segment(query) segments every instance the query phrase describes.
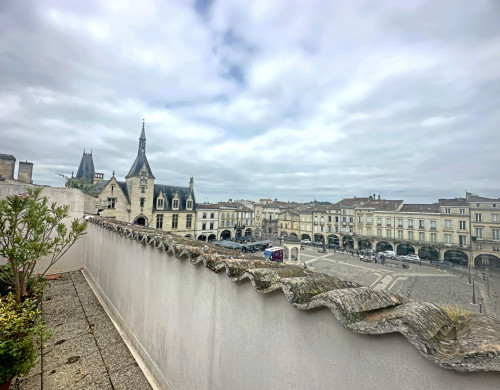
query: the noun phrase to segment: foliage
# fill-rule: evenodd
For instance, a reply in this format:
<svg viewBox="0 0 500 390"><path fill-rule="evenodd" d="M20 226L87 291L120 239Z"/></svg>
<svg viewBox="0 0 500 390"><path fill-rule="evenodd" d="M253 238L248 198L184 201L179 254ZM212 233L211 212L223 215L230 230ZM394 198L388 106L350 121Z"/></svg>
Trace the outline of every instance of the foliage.
<svg viewBox="0 0 500 390"><path fill-rule="evenodd" d="M50 204L47 196L41 197L42 188L35 189L28 189L26 194L12 196L0 201L0 255L8 260L6 267L0 267L0 275L3 280L9 283L12 288L18 303L30 292L34 292L39 288L45 274L86 231L86 223L73 219L70 230L63 222L69 215L69 206L59 206L54 202ZM40 259L45 256L49 256L50 262L44 272L37 277L33 275L35 266Z"/></svg>
<svg viewBox="0 0 500 390"><path fill-rule="evenodd" d="M66 187L71 188L76 188L81 190L87 193L94 194L98 193L97 192L93 183L93 182L85 178L78 179L73 177L69 177L65 175L61 174L58 174L66 180L65 185Z"/></svg>
<svg viewBox="0 0 500 390"><path fill-rule="evenodd" d="M42 343L50 337L50 333L46 330L45 325L38 310L35 309L36 303L30 299L25 299L22 303L18 303L12 294L7 295L9 296L0 299L0 383L4 383L12 376L17 376L21 374L27 374L36 363L36 337L39 336Z"/></svg>
<svg viewBox="0 0 500 390"><path fill-rule="evenodd" d="M462 317L466 319L471 317L473 313L465 309L461 306L457 304L445 304L447 305L442 305L441 307L448 315L453 322L454 324L458 324L460 321L460 317Z"/></svg>

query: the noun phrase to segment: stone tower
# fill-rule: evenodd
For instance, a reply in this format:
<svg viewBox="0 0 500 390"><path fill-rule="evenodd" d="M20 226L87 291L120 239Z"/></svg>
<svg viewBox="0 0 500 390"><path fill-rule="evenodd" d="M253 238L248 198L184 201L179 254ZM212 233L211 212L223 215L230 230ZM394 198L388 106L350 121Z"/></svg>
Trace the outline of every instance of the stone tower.
<svg viewBox="0 0 500 390"><path fill-rule="evenodd" d="M139 140L138 154L129 172L126 177L126 182L130 203L130 221L139 224L152 226L152 217L154 190L154 182L155 178L152 172L146 156L146 147L145 124L143 119L142 131Z"/></svg>

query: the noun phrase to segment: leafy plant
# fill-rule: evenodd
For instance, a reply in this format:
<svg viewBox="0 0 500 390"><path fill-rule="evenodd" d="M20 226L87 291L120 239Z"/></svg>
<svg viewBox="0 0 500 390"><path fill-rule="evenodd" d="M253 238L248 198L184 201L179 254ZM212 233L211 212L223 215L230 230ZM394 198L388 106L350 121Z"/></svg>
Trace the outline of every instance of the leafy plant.
<svg viewBox="0 0 500 390"><path fill-rule="evenodd" d="M0 277L12 287L18 304L26 296L30 286L32 292L37 289L43 281L43 276L67 251L81 236L85 234L86 222L81 222L77 219L73 219L70 230L63 222L69 215L69 205L59 206L54 202L49 204L48 198L41 195L42 188L27 189L25 194L12 196L0 201L0 256L7 258L7 267L0 267ZM45 256L49 256L50 262L44 272L37 277L33 275L35 266L40 259Z"/></svg>
<svg viewBox="0 0 500 390"><path fill-rule="evenodd" d="M36 339L40 336L40 342L44 342L50 337L50 333L46 329L45 325L38 310L35 309L35 302L30 299L25 299L22 303L18 303L12 294L7 295L9 296L0 299L0 383L4 383L12 376L17 376L21 374L27 374L36 363Z"/></svg>
<svg viewBox="0 0 500 390"><path fill-rule="evenodd" d="M473 313L465 309L461 306L457 304L445 304L447 305L442 305L441 307L448 315L454 324L458 324L462 318L466 319L471 317Z"/></svg>

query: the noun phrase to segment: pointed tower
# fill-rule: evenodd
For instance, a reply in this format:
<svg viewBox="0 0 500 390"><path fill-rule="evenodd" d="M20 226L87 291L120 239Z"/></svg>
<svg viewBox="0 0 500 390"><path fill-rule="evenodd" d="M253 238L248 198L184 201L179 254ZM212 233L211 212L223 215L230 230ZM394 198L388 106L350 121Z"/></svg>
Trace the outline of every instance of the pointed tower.
<svg viewBox="0 0 500 390"><path fill-rule="evenodd" d="M137 156L126 178L127 189L129 194L130 204L130 222L134 222L143 225L152 224L153 199L154 193L154 179L155 179L146 156L146 146L145 123L143 118L142 130L139 140L139 144Z"/></svg>
<svg viewBox="0 0 500 390"><path fill-rule="evenodd" d="M76 179L84 180L90 183L93 183L95 174L94 165L92 155L92 153L86 153L84 148L83 155L76 175Z"/></svg>

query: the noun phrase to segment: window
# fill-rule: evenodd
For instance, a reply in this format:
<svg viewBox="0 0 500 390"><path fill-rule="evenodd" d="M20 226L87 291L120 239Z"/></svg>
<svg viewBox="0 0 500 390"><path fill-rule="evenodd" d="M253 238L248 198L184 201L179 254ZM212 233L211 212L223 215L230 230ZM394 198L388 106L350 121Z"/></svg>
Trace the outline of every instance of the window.
<svg viewBox="0 0 500 390"><path fill-rule="evenodd" d="M480 214L476 214L476 222L481 222L482 220L482 215Z"/></svg>
<svg viewBox="0 0 500 390"><path fill-rule="evenodd" d="M147 184L147 180L145 179L141 179L140 183L142 186L146 186Z"/></svg>
<svg viewBox="0 0 500 390"><path fill-rule="evenodd" d="M205 219L207 218L207 213L203 213L202 218Z"/></svg>
<svg viewBox="0 0 500 390"><path fill-rule="evenodd" d="M481 228L476 228L476 238L478 239L482 239L483 237L483 229Z"/></svg>
<svg viewBox="0 0 500 390"><path fill-rule="evenodd" d="M353 217L349 217L349 223L354 223L354 218Z"/></svg>
<svg viewBox="0 0 500 390"><path fill-rule="evenodd" d="M492 222L499 222L499 218L498 214L492 214Z"/></svg>
<svg viewBox="0 0 500 390"><path fill-rule="evenodd" d="M390 230L386 230L386 237L390 239L391 237L392 239L392 231Z"/></svg>
<svg viewBox="0 0 500 390"><path fill-rule="evenodd" d="M140 200L140 207L144 207L145 203L145 198L141 197Z"/></svg>
<svg viewBox="0 0 500 390"><path fill-rule="evenodd" d="M213 218L211 219L215 218L215 214L213 213L211 213L210 216L210 218Z"/></svg>
<svg viewBox="0 0 500 390"><path fill-rule="evenodd" d="M193 205L193 202L190 200L187 201L187 206L185 206L189 209L191 209Z"/></svg>
<svg viewBox="0 0 500 390"><path fill-rule="evenodd" d="M173 229L177 229L178 225L178 214L173 214L172 217L172 227Z"/></svg>
<svg viewBox="0 0 500 390"><path fill-rule="evenodd" d="M157 198L157 207L158 209L163 208L164 204L164 200L159 198L158 200Z"/></svg>
<svg viewBox="0 0 500 390"><path fill-rule="evenodd" d="M499 240L500 238L500 229L492 229L492 239L495 240Z"/></svg>
<svg viewBox="0 0 500 390"><path fill-rule="evenodd" d="M431 241L432 243L436 243L437 241L437 234L435 233L431 233Z"/></svg>
<svg viewBox="0 0 500 390"><path fill-rule="evenodd" d="M449 228L447 229L451 228L451 220L445 220L445 228Z"/></svg>
<svg viewBox="0 0 500 390"><path fill-rule="evenodd" d="M445 213L450 214L451 211L450 208L445 208Z"/></svg>
<svg viewBox="0 0 500 390"><path fill-rule="evenodd" d="M403 232L402 230L398 230L398 239L403 239Z"/></svg>
<svg viewBox="0 0 500 390"><path fill-rule="evenodd" d="M382 237L382 229L377 229L377 237Z"/></svg>
<svg viewBox="0 0 500 390"><path fill-rule="evenodd" d="M401 219L398 219L398 227L403 227L403 219L399 218Z"/></svg>
<svg viewBox="0 0 500 390"><path fill-rule="evenodd" d="M492 207L496 208L496 204L492 204Z"/></svg>
<svg viewBox="0 0 500 390"><path fill-rule="evenodd" d="M163 215L161 214L156 216L156 229L162 229L163 225Z"/></svg>
<svg viewBox="0 0 500 390"><path fill-rule="evenodd" d="M386 224L387 226L391 226L391 218L387 218L386 220Z"/></svg>
<svg viewBox="0 0 500 390"><path fill-rule="evenodd" d="M338 223L339 222L339 218L337 215L335 218L335 222Z"/></svg>
<svg viewBox="0 0 500 390"><path fill-rule="evenodd" d="M414 240L414 232L410 231L408 233L408 239L410 240Z"/></svg>
<svg viewBox="0 0 500 390"><path fill-rule="evenodd" d="M499 252L500 250L500 246L493 246L493 251Z"/></svg>
<svg viewBox="0 0 500 390"><path fill-rule="evenodd" d="M367 224L371 224L372 223L372 219L371 216L367 216L366 218L366 222Z"/></svg>
<svg viewBox="0 0 500 390"><path fill-rule="evenodd" d="M466 247L467 245L467 236L463 235L459 235L459 245L463 247Z"/></svg>
<svg viewBox="0 0 500 390"><path fill-rule="evenodd" d="M202 223L202 230L206 230L206 223Z"/></svg>
<svg viewBox="0 0 500 390"><path fill-rule="evenodd" d="M413 219L408 219L408 228L413 228L414 224L414 223Z"/></svg>
<svg viewBox="0 0 500 390"><path fill-rule="evenodd" d="M431 222L431 230L436 230L436 222L437 221L433 220Z"/></svg>
<svg viewBox="0 0 500 390"><path fill-rule="evenodd" d="M460 214L463 214L461 215L465 214L465 209L461 208L460 210Z"/></svg>
<svg viewBox="0 0 500 390"><path fill-rule="evenodd" d="M423 232L419 232L419 241L421 242L425 242L425 233Z"/></svg>
<svg viewBox="0 0 500 390"><path fill-rule="evenodd" d="M346 217L342 217L342 222L346 222ZM318 217L315 217L315 225L317 222L316 218Z"/></svg>
<svg viewBox="0 0 500 390"><path fill-rule="evenodd" d="M191 228L192 226L192 216L193 215L189 214L186 217L186 228Z"/></svg>
<svg viewBox="0 0 500 390"><path fill-rule="evenodd" d="M116 198L107 198L108 205L107 208L110 209L115 209L116 202Z"/></svg>
<svg viewBox="0 0 500 390"><path fill-rule="evenodd" d="M114 191L115 185L112 185L110 186L111 190L111 191L112 196Z"/></svg>
<svg viewBox="0 0 500 390"><path fill-rule="evenodd" d="M146 176L147 175L147 171L143 170L141 172L141 176Z"/></svg>
<svg viewBox="0 0 500 390"><path fill-rule="evenodd" d="M332 217L330 216L328 216L328 222L332 223L330 222L332 222Z"/></svg>
<svg viewBox="0 0 500 390"><path fill-rule="evenodd" d="M179 207L179 201L180 200L176 199L174 200L173 201L173 208L178 209Z"/></svg>
<svg viewBox="0 0 500 390"><path fill-rule="evenodd" d="M139 188L141 189L141 193L145 193L145 188L146 187L142 186Z"/></svg>
<svg viewBox="0 0 500 390"><path fill-rule="evenodd" d="M425 220L419 220L419 229L425 229Z"/></svg>
<svg viewBox="0 0 500 390"><path fill-rule="evenodd" d="M466 229L466 221L459 221L459 228L463 230Z"/></svg>
<svg viewBox="0 0 500 390"><path fill-rule="evenodd" d="M382 218L381 217L377 217L377 226L381 226L382 224Z"/></svg>
<svg viewBox="0 0 500 390"><path fill-rule="evenodd" d="M450 234L446 234L444 235L445 243L448 244L452 244L452 235Z"/></svg>

